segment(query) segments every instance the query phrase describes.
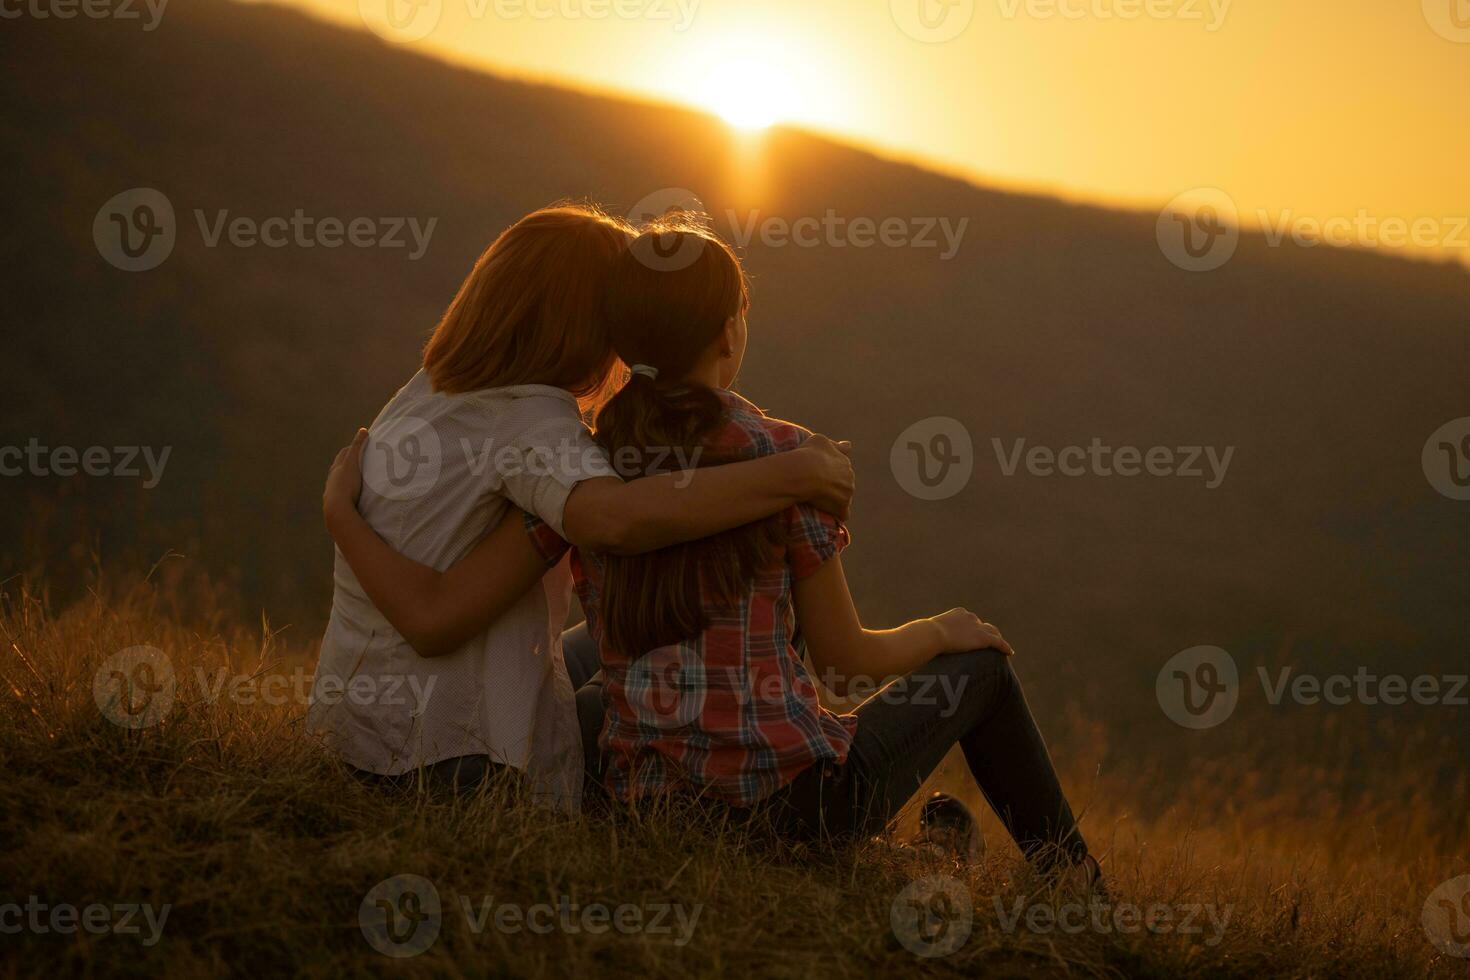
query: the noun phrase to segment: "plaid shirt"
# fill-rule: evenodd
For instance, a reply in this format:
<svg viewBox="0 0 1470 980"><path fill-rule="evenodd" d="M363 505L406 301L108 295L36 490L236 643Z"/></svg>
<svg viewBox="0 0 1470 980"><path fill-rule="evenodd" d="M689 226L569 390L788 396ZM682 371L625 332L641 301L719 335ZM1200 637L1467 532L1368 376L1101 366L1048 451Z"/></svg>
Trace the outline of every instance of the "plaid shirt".
<svg viewBox="0 0 1470 980"><path fill-rule="evenodd" d="M600 555L573 551L572 570L591 634L598 644L604 675L605 720L599 743L608 756L607 786L624 801L678 788L704 794L746 808L765 798L814 764L845 761L856 726L855 715L837 715L821 706L814 683L791 642L794 630L793 583L810 575L849 544L848 530L829 515L802 504L784 512L785 541L773 563L758 572L749 595L735 609L705 602L710 628L679 644L644 652L611 650L601 628L601 599L604 565ZM727 406L726 424L705 443L726 459L753 459L798 447L811 433L797 425L766 417L758 408L731 392L720 392ZM557 562L569 546L545 524L528 516L527 531L548 564Z"/></svg>

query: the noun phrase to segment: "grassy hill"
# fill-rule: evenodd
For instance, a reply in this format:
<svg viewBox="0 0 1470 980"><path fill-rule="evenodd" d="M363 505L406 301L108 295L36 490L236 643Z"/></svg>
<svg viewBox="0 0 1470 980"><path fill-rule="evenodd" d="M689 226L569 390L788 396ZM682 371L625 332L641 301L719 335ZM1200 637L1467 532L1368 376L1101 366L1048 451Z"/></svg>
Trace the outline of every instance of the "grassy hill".
<svg viewBox="0 0 1470 980"><path fill-rule="evenodd" d="M1072 882L1039 882L992 829L984 859L961 866L942 855L874 840L849 850L780 847L759 825L734 826L687 804L568 817L516 802L508 785L461 804L367 789L299 733L300 700L279 694L311 669L314 651L202 607L184 614L175 592L113 579L97 582L95 595L53 615L37 597L14 593L0 608L0 636L7 646L0 697L0 754L8 779L0 804L0 905L59 907L144 907L126 935L23 928L0 945L0 971L9 976L222 975L549 977L924 976L1221 978L1298 977L1464 977L1465 961L1435 950L1420 922L1431 897L1467 871L1464 821L1449 832L1433 818L1436 805L1458 806L1423 783L1424 746L1409 743L1364 776L1365 800L1353 803L1329 793L1302 767L1291 790L1274 793L1225 757L1184 771L1087 772L1069 757L1064 775L1109 875L1113 904L1100 908ZM172 704L154 726L132 731L107 721L94 698L94 676L114 652L142 643L164 651L173 668ZM373 946L373 900L406 875L428 882L438 900L396 950L418 954L390 961ZM585 929L584 909L640 909L633 926ZM1154 781L1166 781L1176 795L1167 808L1136 804ZM913 928L915 904L933 917L923 934Z"/></svg>

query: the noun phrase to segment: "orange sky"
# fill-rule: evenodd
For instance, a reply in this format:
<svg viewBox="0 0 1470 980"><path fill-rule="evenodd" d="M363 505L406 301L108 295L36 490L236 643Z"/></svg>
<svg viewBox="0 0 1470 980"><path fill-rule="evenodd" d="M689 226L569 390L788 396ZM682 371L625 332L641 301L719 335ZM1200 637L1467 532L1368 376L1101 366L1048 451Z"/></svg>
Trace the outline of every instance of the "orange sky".
<svg viewBox="0 0 1470 980"><path fill-rule="evenodd" d="M694 103L742 123L793 122L990 183L1039 189L1074 198L1155 209L1187 189L1218 186L1235 202L1241 224L1296 228L1298 219L1336 219L1336 235L1394 247L1401 236L1394 222L1410 226L1433 251L1470 255L1470 121L1470 0L291 0L297 5L360 29L369 24L392 43L511 74Z"/></svg>

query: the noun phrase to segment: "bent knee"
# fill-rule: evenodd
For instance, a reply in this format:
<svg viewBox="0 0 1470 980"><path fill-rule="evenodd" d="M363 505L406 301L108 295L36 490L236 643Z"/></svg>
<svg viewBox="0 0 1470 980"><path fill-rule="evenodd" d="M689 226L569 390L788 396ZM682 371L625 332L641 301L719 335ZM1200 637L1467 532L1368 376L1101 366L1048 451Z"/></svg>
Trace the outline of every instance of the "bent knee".
<svg viewBox="0 0 1470 980"><path fill-rule="evenodd" d="M942 655L931 662L931 668L980 681L1018 690L1020 685L1011 663L1011 658L999 650L988 648Z"/></svg>

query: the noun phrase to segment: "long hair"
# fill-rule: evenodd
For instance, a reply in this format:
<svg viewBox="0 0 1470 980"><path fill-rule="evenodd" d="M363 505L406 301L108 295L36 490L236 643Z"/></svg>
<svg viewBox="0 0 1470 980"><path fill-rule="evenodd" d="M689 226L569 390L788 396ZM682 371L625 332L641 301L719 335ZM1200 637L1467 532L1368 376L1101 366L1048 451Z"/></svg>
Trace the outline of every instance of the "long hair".
<svg viewBox="0 0 1470 980"><path fill-rule="evenodd" d="M501 234L479 258L426 344L423 363L437 392L456 393L521 384L542 384L564 388L577 396L586 410L597 407L609 393L615 361L601 307L612 269L633 235L631 226L592 207L562 203L530 213Z"/></svg>
<svg viewBox="0 0 1470 980"><path fill-rule="evenodd" d="M644 228L620 258L607 295L606 310L613 348L625 363L656 367L657 379L635 373L597 415L595 437L625 478L665 471L670 460L701 467L733 461L705 442L725 421L725 405L712 389L682 381L732 318L742 315L748 306L748 285L739 261L730 248L692 217L665 217ZM637 556L606 558L603 594L604 631L611 646L630 658L695 636L709 627L705 599L725 608L736 606L749 592L757 571L772 560L783 537L780 519L768 519L704 539Z"/></svg>

